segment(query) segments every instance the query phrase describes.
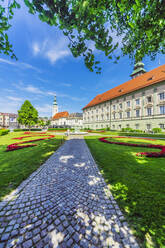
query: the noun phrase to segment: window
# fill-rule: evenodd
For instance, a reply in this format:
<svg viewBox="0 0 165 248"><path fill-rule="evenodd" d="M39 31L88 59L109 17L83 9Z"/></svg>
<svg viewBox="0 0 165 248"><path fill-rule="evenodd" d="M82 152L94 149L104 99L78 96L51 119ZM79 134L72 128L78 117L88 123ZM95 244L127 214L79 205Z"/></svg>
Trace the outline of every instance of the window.
<svg viewBox="0 0 165 248"><path fill-rule="evenodd" d="M121 120L122 118L122 113L119 113L119 116Z"/></svg>
<svg viewBox="0 0 165 248"><path fill-rule="evenodd" d="M115 104L114 106L113 104L113 110L117 109L116 108Z"/></svg>
<svg viewBox="0 0 165 248"><path fill-rule="evenodd" d="M136 105L139 105L140 103L140 99L136 99Z"/></svg>
<svg viewBox="0 0 165 248"><path fill-rule="evenodd" d="M109 114L107 114L107 120L109 120Z"/></svg>
<svg viewBox="0 0 165 248"><path fill-rule="evenodd" d="M130 101L127 101L127 107L130 107Z"/></svg>
<svg viewBox="0 0 165 248"><path fill-rule="evenodd" d="M12 117L10 117L10 122L13 122L14 120L14 118Z"/></svg>
<svg viewBox="0 0 165 248"><path fill-rule="evenodd" d="M152 102L152 97L150 96L147 97L147 102L150 103Z"/></svg>
<svg viewBox="0 0 165 248"><path fill-rule="evenodd" d="M140 110L138 110L140 109L136 110L136 117L139 117L140 115Z"/></svg>
<svg viewBox="0 0 165 248"><path fill-rule="evenodd" d="M159 94L160 100L164 100L165 98L165 93L164 92Z"/></svg>
<svg viewBox="0 0 165 248"><path fill-rule="evenodd" d="M151 124L147 124L146 126L148 131L149 130L151 129Z"/></svg>
<svg viewBox="0 0 165 248"><path fill-rule="evenodd" d="M135 124L135 129L139 129L139 124Z"/></svg>
<svg viewBox="0 0 165 248"><path fill-rule="evenodd" d="M150 116L152 115L152 109L151 108L147 108L147 115Z"/></svg>
<svg viewBox="0 0 165 248"><path fill-rule="evenodd" d="M119 129L121 129L121 125L119 125Z"/></svg>
<svg viewBox="0 0 165 248"><path fill-rule="evenodd" d="M165 114L165 105L161 106L160 107L160 114Z"/></svg>
<svg viewBox="0 0 165 248"><path fill-rule="evenodd" d="M159 125L161 129L165 129L165 124L159 124Z"/></svg>
<svg viewBox="0 0 165 248"><path fill-rule="evenodd" d="M130 118L130 111L128 111L127 114L127 118Z"/></svg>
<svg viewBox="0 0 165 248"><path fill-rule="evenodd" d="M129 126L131 125L127 124L126 127L129 128Z"/></svg>
<svg viewBox="0 0 165 248"><path fill-rule="evenodd" d="M120 109L122 109L122 103L120 103L119 106Z"/></svg>
<svg viewBox="0 0 165 248"><path fill-rule="evenodd" d="M113 130L115 130L115 125L111 126L113 127Z"/></svg>
<svg viewBox="0 0 165 248"><path fill-rule="evenodd" d="M113 119L117 118L116 117L115 112L113 115Z"/></svg>

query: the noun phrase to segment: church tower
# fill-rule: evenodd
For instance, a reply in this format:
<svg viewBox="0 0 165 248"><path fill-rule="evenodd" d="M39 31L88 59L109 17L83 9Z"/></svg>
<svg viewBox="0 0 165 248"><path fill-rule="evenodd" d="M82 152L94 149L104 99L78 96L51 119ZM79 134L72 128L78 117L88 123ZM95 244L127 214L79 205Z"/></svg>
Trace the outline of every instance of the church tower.
<svg viewBox="0 0 165 248"><path fill-rule="evenodd" d="M52 117L56 114L58 113L58 107L56 97L56 96L55 94L54 98L52 110Z"/></svg>

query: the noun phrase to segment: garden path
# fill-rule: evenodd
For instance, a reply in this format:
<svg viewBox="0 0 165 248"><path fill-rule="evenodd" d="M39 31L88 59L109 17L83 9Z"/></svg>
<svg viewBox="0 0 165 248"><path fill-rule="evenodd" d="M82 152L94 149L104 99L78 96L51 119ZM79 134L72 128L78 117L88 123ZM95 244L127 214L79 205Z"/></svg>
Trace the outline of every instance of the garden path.
<svg viewBox="0 0 165 248"><path fill-rule="evenodd" d="M16 191L7 199L0 203L0 248L5 247L19 247L23 248L40 247L60 247L58 248L69 247L77 248L82 247L114 247L139 248L118 206L112 196L83 138L77 136L73 136L63 144L43 165L18 187Z"/></svg>

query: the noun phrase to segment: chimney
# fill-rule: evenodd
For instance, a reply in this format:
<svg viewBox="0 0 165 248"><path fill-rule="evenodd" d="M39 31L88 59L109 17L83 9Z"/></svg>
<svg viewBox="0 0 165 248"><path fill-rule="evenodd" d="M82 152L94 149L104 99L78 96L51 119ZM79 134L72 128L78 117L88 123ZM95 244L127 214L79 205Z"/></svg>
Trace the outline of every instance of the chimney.
<svg viewBox="0 0 165 248"><path fill-rule="evenodd" d="M129 75L133 78L132 79L145 73L146 71L144 68L144 64L142 62L138 62L134 65L134 69L131 75Z"/></svg>

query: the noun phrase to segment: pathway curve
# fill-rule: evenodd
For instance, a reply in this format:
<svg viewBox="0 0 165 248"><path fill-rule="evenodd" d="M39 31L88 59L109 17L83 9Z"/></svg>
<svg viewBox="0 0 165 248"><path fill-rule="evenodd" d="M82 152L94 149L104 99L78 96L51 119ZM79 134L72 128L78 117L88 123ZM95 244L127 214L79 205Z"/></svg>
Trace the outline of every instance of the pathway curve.
<svg viewBox="0 0 165 248"><path fill-rule="evenodd" d="M21 247L26 248L37 247L54 247L63 248L67 247L72 248L87 247L114 247L139 248L120 210L108 189L98 169L84 140L75 136L67 141L34 173L16 189L15 198L1 202L0 207L0 248L5 247Z"/></svg>

